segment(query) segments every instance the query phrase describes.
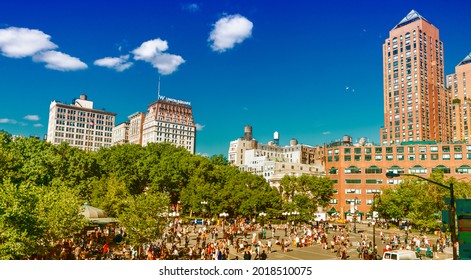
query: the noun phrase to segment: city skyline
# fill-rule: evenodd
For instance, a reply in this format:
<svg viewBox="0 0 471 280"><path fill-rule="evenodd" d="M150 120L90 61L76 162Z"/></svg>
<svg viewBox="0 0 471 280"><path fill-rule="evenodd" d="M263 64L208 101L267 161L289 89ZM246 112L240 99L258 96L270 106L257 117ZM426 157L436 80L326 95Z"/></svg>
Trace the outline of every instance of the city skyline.
<svg viewBox="0 0 471 280"><path fill-rule="evenodd" d="M365 137L378 144L383 118L382 45L393 27L413 9L419 13L440 30L440 37L444 45L445 75L453 73L456 65L471 52L471 39L466 28L471 22L466 12L471 4L439 1L399 1L398 5L386 9L380 2L353 3L338 0L335 4L294 2L287 5L262 1L225 1L217 4L207 1L158 2L145 6L146 2L134 1L132 6L121 0L112 6L85 1L62 4L25 2L0 4L0 90L3 101L0 107L0 128L14 134L27 136L36 135L42 138L47 132L48 107L52 100L69 103L80 94L87 94L95 103L97 108L117 113L116 124L123 122L130 115L138 111L145 112L148 105L157 100L157 86L160 73L162 95L191 102L197 127L196 154L227 154L229 142L241 136L245 124L254 127L254 137L264 143L270 141L275 131L280 132L280 145L287 145L292 137L306 145L320 145L340 138L346 134L355 138Z"/></svg>

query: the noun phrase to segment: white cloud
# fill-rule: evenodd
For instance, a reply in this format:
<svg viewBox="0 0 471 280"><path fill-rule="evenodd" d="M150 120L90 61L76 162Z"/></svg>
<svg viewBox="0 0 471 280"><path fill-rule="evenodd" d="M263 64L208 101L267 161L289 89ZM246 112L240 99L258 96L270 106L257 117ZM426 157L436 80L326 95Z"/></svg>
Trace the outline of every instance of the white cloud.
<svg viewBox="0 0 471 280"><path fill-rule="evenodd" d="M202 131L205 126L206 125L195 124L197 132L198 131Z"/></svg>
<svg viewBox="0 0 471 280"><path fill-rule="evenodd" d="M61 71L69 71L80 70L88 68L88 66L77 58L76 58L64 53L55 51L48 51L46 52L39 53L33 56L33 61L38 62L42 62L46 63L46 68Z"/></svg>
<svg viewBox="0 0 471 280"><path fill-rule="evenodd" d="M322 134L324 135L328 135L332 133L329 131L324 132Z"/></svg>
<svg viewBox="0 0 471 280"><path fill-rule="evenodd" d="M4 29L0 29L0 49L3 55L7 57L16 58L21 58L34 55L39 52L54 49L56 49L58 46L50 41L51 36L46 34L39 30L33 29L13 27L11 27Z"/></svg>
<svg viewBox="0 0 471 280"><path fill-rule="evenodd" d="M4 118L0 118L0 123L16 124L17 124L17 121L12 119Z"/></svg>
<svg viewBox="0 0 471 280"><path fill-rule="evenodd" d="M224 17L220 19L214 24L214 28L211 32L208 41L212 42L211 47L214 51L223 52L229 49L233 48L236 43L240 43L251 36L252 33L253 23L246 18L240 15L230 15Z"/></svg>
<svg viewBox="0 0 471 280"><path fill-rule="evenodd" d="M115 57L107 57L100 59L99 59L94 62L95 65L110 68L115 70L119 72L121 72L129 68L133 65L133 63L128 61L129 57L129 55L123 55L125 56Z"/></svg>
<svg viewBox="0 0 471 280"><path fill-rule="evenodd" d="M39 123L37 123L32 126L36 127L43 127L43 125Z"/></svg>
<svg viewBox="0 0 471 280"><path fill-rule="evenodd" d="M40 119L38 115L26 115L23 119L31 121L38 121Z"/></svg>
<svg viewBox="0 0 471 280"><path fill-rule="evenodd" d="M158 38L156 39L147 41L141 44L142 45L131 52L134 54L134 59L138 60L142 60L148 62L152 64L154 68L158 69L158 72L163 75L167 75L172 73L178 69L179 65L180 65L186 61L180 56L166 53L163 53L168 49L168 45L167 41Z"/></svg>
<svg viewBox="0 0 471 280"><path fill-rule="evenodd" d="M183 10L192 12L196 12L199 11L200 8L198 4L194 3L190 3L192 4L181 4L182 11Z"/></svg>

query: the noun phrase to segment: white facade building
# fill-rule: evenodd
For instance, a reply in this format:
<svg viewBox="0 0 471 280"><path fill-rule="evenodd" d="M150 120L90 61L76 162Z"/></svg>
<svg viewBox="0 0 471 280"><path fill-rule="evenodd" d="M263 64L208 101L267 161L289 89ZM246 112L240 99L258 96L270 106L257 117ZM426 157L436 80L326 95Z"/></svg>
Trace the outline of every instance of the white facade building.
<svg viewBox="0 0 471 280"><path fill-rule="evenodd" d="M47 141L57 145L63 142L67 142L70 146L85 150L97 151L101 147L110 147L112 143L112 132L114 125L116 113L93 109L93 102L87 99L86 95L82 94L79 98L74 100L73 104L64 104L53 100L50 105L48 128Z"/></svg>
<svg viewBox="0 0 471 280"><path fill-rule="evenodd" d="M240 170L245 171L262 176L274 187L279 187L279 181L286 175L295 176L308 175L325 176L325 169L323 161L323 148L297 144L296 140L292 139L289 146L279 146L278 133L275 131L274 140L266 144L259 144L258 141L252 138L252 127L246 126L244 132L244 137L231 141L228 154L228 161L232 164L239 167Z"/></svg>
<svg viewBox="0 0 471 280"><path fill-rule="evenodd" d="M178 147L183 147L191 153L195 154L196 132L196 127L193 119L192 108L190 102L187 102L159 96L159 99L149 105L144 121L142 137L142 145L145 146L149 143L170 143Z"/></svg>

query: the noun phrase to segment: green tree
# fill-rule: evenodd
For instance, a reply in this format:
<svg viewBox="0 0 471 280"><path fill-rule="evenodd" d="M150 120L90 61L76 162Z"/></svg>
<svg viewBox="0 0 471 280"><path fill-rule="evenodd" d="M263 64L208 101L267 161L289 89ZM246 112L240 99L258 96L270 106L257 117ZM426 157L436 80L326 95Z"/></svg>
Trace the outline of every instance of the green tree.
<svg viewBox="0 0 471 280"><path fill-rule="evenodd" d="M1 185L0 198L0 259L29 259L34 255L43 253L40 244L47 230L41 222L39 210L36 206L40 201L35 188L24 185L16 185L7 181Z"/></svg>
<svg viewBox="0 0 471 280"><path fill-rule="evenodd" d="M157 192L155 193L148 192L137 195L128 197L128 206L118 218L126 229L127 237L127 242L132 245L139 245L155 241L162 234L165 224L164 214L167 213L169 202L168 196L162 194Z"/></svg>

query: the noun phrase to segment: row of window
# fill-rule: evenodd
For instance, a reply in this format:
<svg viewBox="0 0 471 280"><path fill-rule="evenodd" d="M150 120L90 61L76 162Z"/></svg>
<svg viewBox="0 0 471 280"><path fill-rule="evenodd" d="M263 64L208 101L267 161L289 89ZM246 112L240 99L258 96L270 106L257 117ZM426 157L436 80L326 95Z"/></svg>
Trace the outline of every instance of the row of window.
<svg viewBox="0 0 471 280"><path fill-rule="evenodd" d="M428 160L429 158L427 154L421 154L418 156L412 154L407 155L407 156L407 160L411 161L420 160ZM395 159L393 154L384 156L387 161L391 161L395 160L402 161L406 159L406 157L402 154L397 154ZM353 161L372 161L373 157L370 155L366 155L363 157L360 155L356 155L353 157ZM327 158L328 162L340 162L340 156L330 156ZM457 154L453 154L453 160L462 160L464 157L464 155L460 153L455 153ZM440 158L439 154L430 154L430 160L439 160ZM444 160L451 160L451 154L442 154L441 159ZM344 162L348 162L352 161L352 156L346 155L343 159ZM374 157L375 161L383 161L383 155L377 155ZM471 159L471 153L466 154L466 159Z"/></svg>
<svg viewBox="0 0 471 280"><path fill-rule="evenodd" d="M362 203L361 199L346 199L345 202L345 204L350 205L352 204L357 205L362 205ZM339 204L338 199L331 199L330 202L331 205L337 205ZM374 200L372 199L367 199L366 201L366 205L372 205L374 202Z"/></svg>
<svg viewBox="0 0 471 280"><path fill-rule="evenodd" d="M362 151L364 151L364 154L373 154L373 149L375 154L382 154L383 150L387 153L394 153L394 148L396 153L403 153L406 151L409 153L414 153L417 151L420 153L427 153L427 149L431 152L439 152L439 146L418 146L418 150L416 146L400 146L396 147L369 147L348 148L344 148L343 151L346 156L352 153L352 149L354 154L362 154ZM449 145L444 145L440 147L442 152L450 152L453 147L453 152L463 152L463 146L461 145L447 146ZM336 154L335 155L339 154L339 149L335 149L333 150L328 150L328 155ZM467 151L471 151L471 144L465 147Z"/></svg>
<svg viewBox="0 0 471 280"><path fill-rule="evenodd" d="M457 174L471 174L471 166L465 164L458 167L454 169ZM424 174L428 173L426 168L419 165L416 165L408 169L409 173L420 173ZM344 174L362 174L362 169L355 166L351 166L344 169ZM370 166L372 167L365 168L365 174L382 174L384 169L374 166ZM403 174L405 169L398 166L393 166L386 169L386 173L392 172ZM432 172L436 170L441 170L447 174L451 173L451 169L443 165L439 165L433 168L432 167ZM338 169L334 167L331 167L328 172L328 173L333 175L338 174ZM358 179L347 179L349 183L355 184L356 183L362 183L355 181ZM372 180L368 183L374 183Z"/></svg>

